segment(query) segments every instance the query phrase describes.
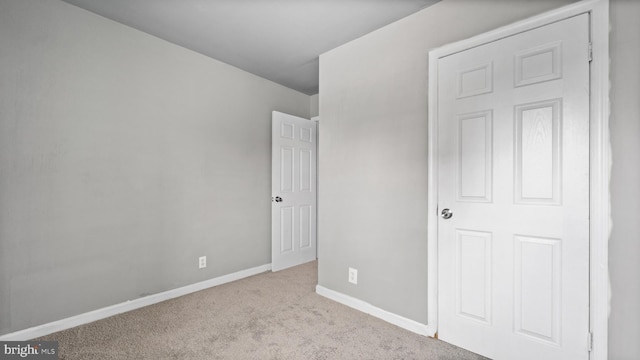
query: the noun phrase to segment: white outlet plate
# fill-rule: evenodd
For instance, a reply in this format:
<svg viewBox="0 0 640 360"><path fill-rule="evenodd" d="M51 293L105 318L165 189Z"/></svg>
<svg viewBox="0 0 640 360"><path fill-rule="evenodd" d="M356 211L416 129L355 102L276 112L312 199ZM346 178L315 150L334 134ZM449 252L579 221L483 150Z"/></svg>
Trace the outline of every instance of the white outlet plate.
<svg viewBox="0 0 640 360"><path fill-rule="evenodd" d="M357 284L358 270L350 267L349 269L349 273L348 280L350 283Z"/></svg>
<svg viewBox="0 0 640 360"><path fill-rule="evenodd" d="M206 256L202 256L200 257L199 258L199 263L198 261L199 267L199 269L206 268L207 265Z"/></svg>

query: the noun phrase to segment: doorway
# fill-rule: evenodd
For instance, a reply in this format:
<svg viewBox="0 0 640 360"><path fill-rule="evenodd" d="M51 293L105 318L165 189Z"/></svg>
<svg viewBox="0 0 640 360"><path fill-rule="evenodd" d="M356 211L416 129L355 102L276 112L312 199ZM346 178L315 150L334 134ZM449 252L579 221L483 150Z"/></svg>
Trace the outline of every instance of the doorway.
<svg viewBox="0 0 640 360"><path fill-rule="evenodd" d="M527 353L535 357L588 359L606 358L606 268L606 248L608 220L601 207L606 195L607 152L606 77L608 5L607 1L591 1L569 7L430 52L430 192L429 275L429 325L437 330L440 338L495 358L526 358ZM555 84L575 81L579 90L560 95L552 89ZM561 63L576 55L582 58L582 65L567 67ZM551 36L582 36L582 40L556 39L542 36L546 28ZM563 207L575 201L578 207L561 215ZM582 80L567 80L577 70L583 73ZM559 28L571 22L578 23L576 30ZM564 51L577 44L585 49ZM503 330L491 332L500 322ZM590 68L590 48L595 50ZM528 39L521 48L517 40Z"/></svg>
<svg viewBox="0 0 640 360"><path fill-rule="evenodd" d="M275 111L272 114L272 270L276 271L308 262L316 259L317 209L317 122Z"/></svg>

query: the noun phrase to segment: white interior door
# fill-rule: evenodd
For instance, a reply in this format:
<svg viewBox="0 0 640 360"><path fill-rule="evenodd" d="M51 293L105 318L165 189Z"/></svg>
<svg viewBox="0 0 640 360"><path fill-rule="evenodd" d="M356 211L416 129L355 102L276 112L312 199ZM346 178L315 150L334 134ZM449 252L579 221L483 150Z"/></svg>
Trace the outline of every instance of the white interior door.
<svg viewBox="0 0 640 360"><path fill-rule="evenodd" d="M276 271L311 261L316 259L316 191L317 187L316 168L317 139L316 132L316 123L306 119L274 111L272 117L272 270Z"/></svg>
<svg viewBox="0 0 640 360"><path fill-rule="evenodd" d="M450 210L452 217L441 216L438 221L438 334L440 339L497 360L583 360L588 359L589 305L589 16L584 14L445 57L438 61L438 212Z"/></svg>

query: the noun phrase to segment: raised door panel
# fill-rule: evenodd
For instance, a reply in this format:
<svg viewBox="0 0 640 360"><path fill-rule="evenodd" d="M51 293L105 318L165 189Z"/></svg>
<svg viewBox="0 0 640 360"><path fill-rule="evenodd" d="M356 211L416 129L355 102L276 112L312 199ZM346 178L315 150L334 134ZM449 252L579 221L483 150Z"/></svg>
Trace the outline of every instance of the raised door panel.
<svg viewBox="0 0 640 360"><path fill-rule="evenodd" d="M561 254L560 239L555 239L525 236L515 236L515 298L514 329L519 334L560 345L561 291Z"/></svg>
<svg viewBox="0 0 640 360"><path fill-rule="evenodd" d="M312 232L311 223L312 225L312 209L310 205L302 205L299 209L299 227L300 231L299 242L299 248L302 249L307 248L311 246Z"/></svg>
<svg viewBox="0 0 640 360"><path fill-rule="evenodd" d="M291 139L291 140L295 139L295 125L290 123L282 122L281 125L280 136L285 139Z"/></svg>
<svg viewBox="0 0 640 360"><path fill-rule="evenodd" d="M300 141L308 143L312 143L313 141L313 129L311 128L304 127L300 127Z"/></svg>
<svg viewBox="0 0 640 360"><path fill-rule="evenodd" d="M311 150L307 149L299 149L299 168L298 166L299 173L299 191L304 192L310 192L312 187L311 188L312 174L312 154Z"/></svg>
<svg viewBox="0 0 640 360"><path fill-rule="evenodd" d="M281 168L280 179L280 192L285 193L289 193L294 191L294 147L281 147L280 152L280 164Z"/></svg>
<svg viewBox="0 0 640 360"><path fill-rule="evenodd" d="M493 90L493 62L461 70L458 73L458 79L457 83L458 85L457 98L459 99L484 94L491 93Z"/></svg>
<svg viewBox="0 0 640 360"><path fill-rule="evenodd" d="M562 76L562 63L561 59L562 49L562 43L559 41L518 52L515 56L515 74L514 78L516 87L524 86L552 80L560 79Z"/></svg>
<svg viewBox="0 0 640 360"><path fill-rule="evenodd" d="M295 225L294 218L294 207L290 206L280 208L280 253L283 254L294 250L294 229Z"/></svg>
<svg viewBox="0 0 640 360"><path fill-rule="evenodd" d="M485 202L491 202L492 198L492 174L493 170L492 165L492 111L483 111L469 114L459 115L458 121L458 201Z"/></svg>
<svg viewBox="0 0 640 360"><path fill-rule="evenodd" d="M561 204L561 141L562 137L561 130L561 99L545 101L516 106L515 115L515 152L516 156L515 177L515 202L522 204Z"/></svg>
<svg viewBox="0 0 640 360"><path fill-rule="evenodd" d="M488 324L491 323L492 291L492 233L457 229L456 234L456 309L459 316Z"/></svg>

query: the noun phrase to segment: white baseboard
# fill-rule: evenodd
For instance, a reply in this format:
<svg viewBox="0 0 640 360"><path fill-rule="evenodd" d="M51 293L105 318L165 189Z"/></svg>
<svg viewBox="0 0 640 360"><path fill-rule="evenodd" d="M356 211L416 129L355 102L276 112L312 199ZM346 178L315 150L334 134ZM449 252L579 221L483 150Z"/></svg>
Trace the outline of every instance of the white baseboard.
<svg viewBox="0 0 640 360"><path fill-rule="evenodd" d="M0 336L0 341L24 341L92 322L112 316L171 299L209 288L245 278L271 270L271 264L266 264L260 266L240 271L197 283L121 303L74 316L45 324L11 333Z"/></svg>
<svg viewBox="0 0 640 360"><path fill-rule="evenodd" d="M320 295L360 311L366 313L407 330L421 335L433 337L435 334L435 327L423 324L379 308L366 302L321 286L317 284L316 289L316 293Z"/></svg>

